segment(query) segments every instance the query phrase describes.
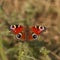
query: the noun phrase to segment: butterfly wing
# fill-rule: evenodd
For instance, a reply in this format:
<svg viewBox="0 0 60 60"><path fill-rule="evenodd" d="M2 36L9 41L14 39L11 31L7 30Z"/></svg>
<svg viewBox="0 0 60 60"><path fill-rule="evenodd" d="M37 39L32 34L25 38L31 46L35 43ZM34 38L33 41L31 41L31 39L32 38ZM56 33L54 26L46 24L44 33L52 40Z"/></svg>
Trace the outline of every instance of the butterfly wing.
<svg viewBox="0 0 60 60"><path fill-rule="evenodd" d="M30 28L31 32L31 34L29 36L29 40L33 40L31 39L36 40L38 37L38 35L42 34L40 33L46 30L46 28L41 26L34 26Z"/></svg>
<svg viewBox="0 0 60 60"><path fill-rule="evenodd" d="M19 25L11 25L10 28L11 32L15 34L17 39L25 39L25 34L23 34L24 28L23 26Z"/></svg>

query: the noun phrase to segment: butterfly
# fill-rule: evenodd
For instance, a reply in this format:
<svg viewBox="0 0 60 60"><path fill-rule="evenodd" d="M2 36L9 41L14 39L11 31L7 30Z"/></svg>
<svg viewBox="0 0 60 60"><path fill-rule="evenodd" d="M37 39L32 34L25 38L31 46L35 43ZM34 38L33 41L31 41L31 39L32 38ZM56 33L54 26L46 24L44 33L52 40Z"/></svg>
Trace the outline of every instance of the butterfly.
<svg viewBox="0 0 60 60"><path fill-rule="evenodd" d="M10 28L11 32L15 34L17 39L21 39L23 41L28 40L29 41L36 40L41 33L46 30L46 27L42 26L35 26L29 27L25 27L21 25L11 25Z"/></svg>

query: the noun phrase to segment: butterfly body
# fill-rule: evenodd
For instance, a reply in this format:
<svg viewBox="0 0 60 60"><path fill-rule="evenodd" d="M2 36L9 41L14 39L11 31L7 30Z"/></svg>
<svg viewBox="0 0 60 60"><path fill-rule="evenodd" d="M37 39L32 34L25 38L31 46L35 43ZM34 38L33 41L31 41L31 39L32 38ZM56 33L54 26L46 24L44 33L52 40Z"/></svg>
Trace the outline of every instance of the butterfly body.
<svg viewBox="0 0 60 60"><path fill-rule="evenodd" d="M26 27L19 25L11 25L10 28L11 31L15 34L17 39L21 39L23 41L30 40L28 41L34 40L38 38L38 35L41 35L39 34L45 30L45 27L37 26L30 27Z"/></svg>

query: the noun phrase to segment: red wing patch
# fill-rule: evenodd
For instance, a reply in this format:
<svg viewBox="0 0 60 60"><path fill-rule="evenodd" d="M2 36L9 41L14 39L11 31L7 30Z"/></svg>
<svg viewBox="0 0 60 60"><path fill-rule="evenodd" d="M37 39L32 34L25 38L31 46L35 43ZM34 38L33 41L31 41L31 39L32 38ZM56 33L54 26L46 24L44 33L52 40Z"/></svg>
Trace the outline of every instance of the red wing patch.
<svg viewBox="0 0 60 60"><path fill-rule="evenodd" d="M37 33L35 34L39 35L41 31L38 29L34 27L31 28L32 32Z"/></svg>
<svg viewBox="0 0 60 60"><path fill-rule="evenodd" d="M17 34L23 31L24 28L23 27L19 27L17 28L16 28L13 30L11 31L15 34Z"/></svg>
<svg viewBox="0 0 60 60"><path fill-rule="evenodd" d="M32 32L33 32L38 35L40 35L40 33L44 31L46 28L42 26L34 26L31 28Z"/></svg>
<svg viewBox="0 0 60 60"><path fill-rule="evenodd" d="M23 31L25 29L23 28L25 27L16 25L12 25L11 24L10 29L14 34L17 34Z"/></svg>

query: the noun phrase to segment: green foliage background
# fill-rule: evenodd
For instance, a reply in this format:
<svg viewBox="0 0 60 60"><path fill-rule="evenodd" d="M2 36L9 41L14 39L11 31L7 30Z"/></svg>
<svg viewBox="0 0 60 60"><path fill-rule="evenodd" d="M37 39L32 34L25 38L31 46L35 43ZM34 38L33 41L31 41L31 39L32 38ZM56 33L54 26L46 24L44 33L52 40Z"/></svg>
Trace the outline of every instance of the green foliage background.
<svg viewBox="0 0 60 60"><path fill-rule="evenodd" d="M0 0L0 60L60 60L60 0ZM46 26L47 29L46 32L42 33L38 38L36 41L28 42L20 42L16 43L17 40L14 35L10 33L9 28L10 25L14 25L15 24L25 25L27 24L28 26L39 25Z"/></svg>

